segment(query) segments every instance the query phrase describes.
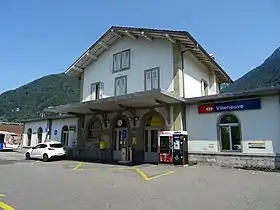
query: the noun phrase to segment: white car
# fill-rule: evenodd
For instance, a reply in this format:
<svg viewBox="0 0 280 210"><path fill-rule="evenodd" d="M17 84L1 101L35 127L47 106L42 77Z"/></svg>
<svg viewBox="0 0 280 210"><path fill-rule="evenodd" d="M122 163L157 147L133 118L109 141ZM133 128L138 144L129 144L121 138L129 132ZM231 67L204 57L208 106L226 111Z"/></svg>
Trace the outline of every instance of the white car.
<svg viewBox="0 0 280 210"><path fill-rule="evenodd" d="M32 148L28 149L25 154L26 159L40 159L46 162L47 161L52 158L57 157L65 157L66 153L65 150L60 142L51 141L49 142L41 143Z"/></svg>

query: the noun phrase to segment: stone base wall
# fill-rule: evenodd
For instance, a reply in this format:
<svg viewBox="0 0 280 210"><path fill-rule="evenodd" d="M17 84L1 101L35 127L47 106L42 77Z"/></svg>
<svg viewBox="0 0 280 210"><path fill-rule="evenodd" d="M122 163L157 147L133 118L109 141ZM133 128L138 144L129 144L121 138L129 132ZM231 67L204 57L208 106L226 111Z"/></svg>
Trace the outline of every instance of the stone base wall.
<svg viewBox="0 0 280 210"><path fill-rule="evenodd" d="M259 169L263 170L262 169L266 170L267 169L271 170L280 169L280 156L279 156L275 154L253 154L231 153L200 153L196 152L198 153L189 153L189 163L192 164L204 164L225 167L244 168Z"/></svg>

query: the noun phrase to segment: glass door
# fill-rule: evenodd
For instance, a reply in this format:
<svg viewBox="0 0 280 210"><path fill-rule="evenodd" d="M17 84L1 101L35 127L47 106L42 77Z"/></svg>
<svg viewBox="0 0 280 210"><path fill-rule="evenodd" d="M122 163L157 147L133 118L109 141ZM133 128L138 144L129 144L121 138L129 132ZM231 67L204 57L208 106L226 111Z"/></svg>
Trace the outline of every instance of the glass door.
<svg viewBox="0 0 280 210"><path fill-rule="evenodd" d="M114 156L114 160L121 160L121 152L123 147L127 147L128 145L128 138L124 139L122 135L125 130L127 134L127 129L125 128L118 128L120 129L115 129L114 140L114 152L113 150Z"/></svg>
<svg viewBox="0 0 280 210"><path fill-rule="evenodd" d="M157 163L158 161L158 149L157 151L158 145L158 135L159 129L155 128L146 128L145 133L145 137L144 135L145 141L145 149L144 147L145 153L145 162Z"/></svg>

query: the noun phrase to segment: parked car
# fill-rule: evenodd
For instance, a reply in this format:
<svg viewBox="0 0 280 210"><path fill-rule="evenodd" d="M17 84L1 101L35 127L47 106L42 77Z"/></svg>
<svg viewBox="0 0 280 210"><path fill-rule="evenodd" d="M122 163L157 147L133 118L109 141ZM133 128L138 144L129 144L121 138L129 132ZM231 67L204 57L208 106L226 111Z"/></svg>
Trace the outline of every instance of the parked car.
<svg viewBox="0 0 280 210"><path fill-rule="evenodd" d="M40 159L46 162L52 158L59 157L65 157L66 153L64 147L63 149L63 145L59 142L54 141L50 141L50 142L41 143L32 148L28 149L25 154L25 158L28 160L29 159Z"/></svg>

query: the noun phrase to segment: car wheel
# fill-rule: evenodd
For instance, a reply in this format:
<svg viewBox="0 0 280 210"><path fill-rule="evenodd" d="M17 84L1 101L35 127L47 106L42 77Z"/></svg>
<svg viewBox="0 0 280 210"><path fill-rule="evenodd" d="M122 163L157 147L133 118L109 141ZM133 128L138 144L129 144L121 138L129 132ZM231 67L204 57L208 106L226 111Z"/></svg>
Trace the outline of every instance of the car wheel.
<svg viewBox="0 0 280 210"><path fill-rule="evenodd" d="M30 160L30 153L26 153L25 158L27 159L25 160Z"/></svg>
<svg viewBox="0 0 280 210"><path fill-rule="evenodd" d="M43 161L46 162L50 159L49 158L47 154L44 154L43 157Z"/></svg>

